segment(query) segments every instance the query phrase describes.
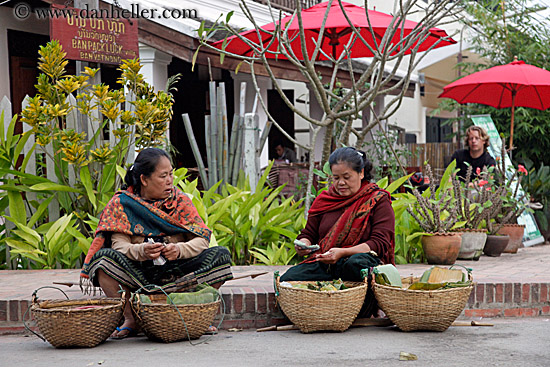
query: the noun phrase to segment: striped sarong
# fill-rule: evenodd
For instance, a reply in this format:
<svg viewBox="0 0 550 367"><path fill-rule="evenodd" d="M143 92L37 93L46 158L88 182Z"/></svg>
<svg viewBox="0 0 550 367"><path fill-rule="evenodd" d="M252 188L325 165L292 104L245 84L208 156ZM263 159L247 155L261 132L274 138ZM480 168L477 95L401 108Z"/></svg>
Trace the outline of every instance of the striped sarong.
<svg viewBox="0 0 550 367"><path fill-rule="evenodd" d="M152 260L144 261L137 261L131 260L123 254L111 248L102 248L94 254L89 264L89 273L91 282L95 286L99 286L96 270L101 269L108 275L133 291L140 289L149 292L158 292L162 290L168 293L193 290L200 283L213 284L229 280L233 278L230 266L231 260L229 251L224 247L218 246L209 248L194 258L168 261L163 265L154 265Z"/></svg>

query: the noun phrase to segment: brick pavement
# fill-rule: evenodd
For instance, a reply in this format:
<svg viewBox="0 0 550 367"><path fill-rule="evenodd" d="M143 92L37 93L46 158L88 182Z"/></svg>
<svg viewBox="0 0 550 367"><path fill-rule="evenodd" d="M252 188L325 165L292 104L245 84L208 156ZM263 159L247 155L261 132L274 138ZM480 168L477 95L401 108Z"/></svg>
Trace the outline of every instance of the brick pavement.
<svg viewBox="0 0 550 367"><path fill-rule="evenodd" d="M517 254L504 254L500 257L494 258L482 256L479 261L458 261L457 263L472 268L476 285L461 317L494 317L498 316L511 317L550 315L550 245L527 248L520 248ZM237 266L233 268L235 276L265 271L269 272L254 279L249 277L228 282L220 289L226 306L222 327L254 328L283 323L284 319L276 305L273 287L273 271L279 270L282 274L287 267L281 266L272 267L260 266ZM57 286L52 282L78 282L79 270L32 270L10 271L2 270L0 274L0 333L21 332L23 316L30 302L33 291L42 286ZM413 275L418 276L430 266L426 264L397 265L401 276ZM47 288L39 291L38 296L42 299L60 299L65 297L58 290ZM85 298L78 286L69 287L57 284L70 298Z"/></svg>

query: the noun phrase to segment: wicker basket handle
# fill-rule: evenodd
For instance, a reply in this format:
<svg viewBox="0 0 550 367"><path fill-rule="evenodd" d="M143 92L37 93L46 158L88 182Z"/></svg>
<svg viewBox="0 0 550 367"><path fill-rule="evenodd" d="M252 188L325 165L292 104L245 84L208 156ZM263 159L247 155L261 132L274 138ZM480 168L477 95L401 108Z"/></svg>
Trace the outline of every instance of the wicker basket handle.
<svg viewBox="0 0 550 367"><path fill-rule="evenodd" d="M279 282L280 274L279 276L279 271L275 271L274 274L274 281L273 279L274 284L273 285L276 298L277 297L279 296L279 293L277 285Z"/></svg>
<svg viewBox="0 0 550 367"><path fill-rule="evenodd" d="M45 288L50 288L58 290L65 296L68 301L70 299L69 298L65 292L59 288L58 287L50 286L45 286L38 288L32 293L31 302L23 316L23 322L25 329L29 331L41 339L46 343L46 339L42 336L35 332L27 325L26 318L32 306L35 305L39 304L39 300L37 296L38 291Z"/></svg>
<svg viewBox="0 0 550 367"><path fill-rule="evenodd" d="M65 292L59 288L58 287L50 286L45 286L38 288L32 293L32 295L31 299L32 299L31 305L39 303L39 300L37 296L38 291L45 288L49 288L59 290L65 296L68 301L69 299L69 298Z"/></svg>
<svg viewBox="0 0 550 367"><path fill-rule="evenodd" d="M194 346L201 344L206 343L212 339L213 335L210 336L204 340L196 343L192 342L190 337L186 322L177 306L163 288L155 284L144 286L140 287L136 292L132 293L132 297L134 297L136 301L136 309L134 309L134 302L130 302L130 304L136 316L141 319L139 315L140 305L141 307L142 303L139 295L142 290L152 290L156 289L161 291L167 297L167 301L171 301L169 303L177 312L186 330L188 338L189 343ZM220 291L218 289L218 296L220 301L222 305L221 316L217 329L219 329L223 322L226 309L225 302Z"/></svg>

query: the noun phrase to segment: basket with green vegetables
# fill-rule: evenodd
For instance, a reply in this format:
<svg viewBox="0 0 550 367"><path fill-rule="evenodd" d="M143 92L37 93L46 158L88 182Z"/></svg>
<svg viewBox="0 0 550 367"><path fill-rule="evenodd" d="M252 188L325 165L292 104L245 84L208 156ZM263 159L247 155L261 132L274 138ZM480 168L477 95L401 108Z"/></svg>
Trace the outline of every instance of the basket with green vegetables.
<svg viewBox="0 0 550 367"><path fill-rule="evenodd" d="M294 325L298 326L301 332L308 333L316 331L345 331L353 322L357 316L364 302L368 286L367 281L359 282L343 281L339 279L328 281L281 281L278 272L274 273L274 288L278 303L284 313Z"/></svg>
<svg viewBox="0 0 550 367"><path fill-rule="evenodd" d="M374 293L379 306L390 319L403 331L423 330L442 331L446 330L464 309L474 286L470 269L466 268L467 277L463 270L433 266L425 271L420 278L408 277L400 277L394 266L383 265L385 266L372 269L375 276L373 285Z"/></svg>
<svg viewBox="0 0 550 367"><path fill-rule="evenodd" d="M319 281L309 282L291 283L281 283L281 286L290 286L294 288L328 292L333 291L338 291L348 289L348 288L341 279L330 281Z"/></svg>
<svg viewBox="0 0 550 367"><path fill-rule="evenodd" d="M433 266L425 271L420 278L401 278L395 266L389 264L375 267L372 272L375 274L375 283L382 285L403 288L411 290L433 290L454 288L461 287L469 287L472 283L470 277L466 278L466 274L460 269L445 268L437 266ZM470 275L471 269L465 268Z"/></svg>

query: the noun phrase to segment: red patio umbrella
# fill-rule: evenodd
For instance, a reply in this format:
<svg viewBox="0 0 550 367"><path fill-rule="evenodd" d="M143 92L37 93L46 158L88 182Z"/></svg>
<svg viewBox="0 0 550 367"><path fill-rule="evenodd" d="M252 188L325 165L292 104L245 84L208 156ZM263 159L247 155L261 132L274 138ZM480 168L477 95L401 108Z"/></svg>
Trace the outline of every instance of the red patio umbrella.
<svg viewBox="0 0 550 367"><path fill-rule="evenodd" d="M302 11L302 21L305 33L306 47L309 57L313 52L320 30L328 5L332 3L328 15L322 40L322 50L327 54L337 58L342 53L350 38L354 33L339 4L335 1L328 1L316 5ZM375 44L380 42L386 31L392 24L393 16L380 12L372 10L365 11L365 8L342 2L343 9L353 25L360 30L361 37L376 50ZM438 41L436 48L456 43L443 29L431 28L427 37L419 47L417 51L424 51ZM303 60L298 20L296 16L294 21L286 26L289 39L293 39L292 44L292 50L298 59ZM248 45L236 36L228 37L228 42L225 48L229 52L245 56L253 56L253 51ZM398 22L395 26L398 30L392 40L393 45L397 45L401 39L410 34L420 24L407 20L403 24ZM374 53L358 38L353 45L350 54L351 58L372 57ZM274 31L276 23L270 23L261 27L259 32L264 45L268 45L272 38L270 34L261 31ZM258 43L258 32L254 29L240 34L254 43ZM278 42L273 42L268 51L277 52L280 46ZM268 58L286 59L283 55L276 55L272 53L265 53ZM328 60L327 56L320 52L316 60ZM291 15L280 20L283 25L291 21ZM223 40L212 44L216 47L222 49ZM409 54L416 44L405 51ZM372 32L369 28L369 19Z"/></svg>
<svg viewBox="0 0 550 367"><path fill-rule="evenodd" d="M511 108L510 150L513 146L514 118L515 107L527 107L542 110L550 108L550 71L545 70L516 60L508 64L494 67L471 74L444 87L444 92L438 97L453 99L462 104L467 103L477 103L491 106L497 108Z"/></svg>

